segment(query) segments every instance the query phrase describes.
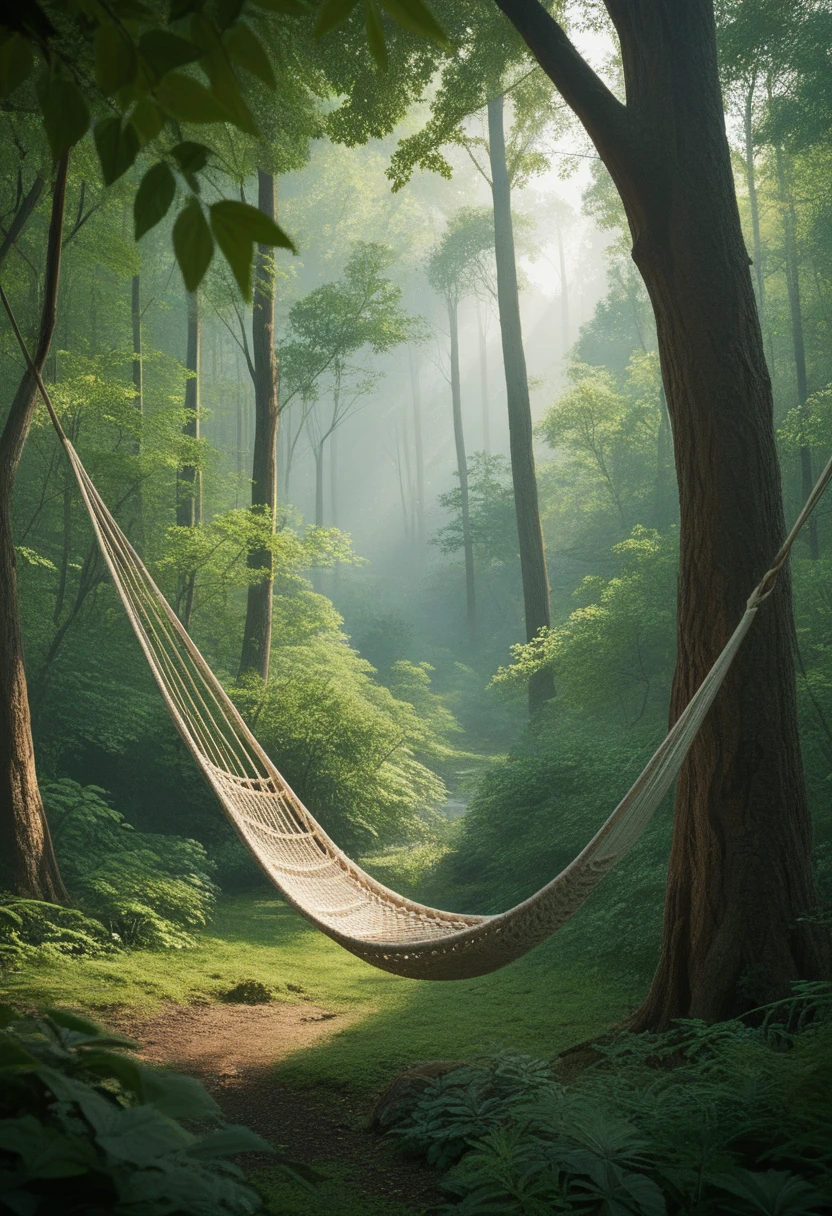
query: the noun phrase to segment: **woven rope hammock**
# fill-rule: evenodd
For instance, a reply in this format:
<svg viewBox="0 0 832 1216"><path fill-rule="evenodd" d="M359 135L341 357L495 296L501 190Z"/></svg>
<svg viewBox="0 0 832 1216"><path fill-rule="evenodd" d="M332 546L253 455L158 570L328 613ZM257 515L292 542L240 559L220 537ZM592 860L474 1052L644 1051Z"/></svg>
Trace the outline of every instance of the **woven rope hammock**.
<svg viewBox="0 0 832 1216"><path fill-rule="evenodd" d="M695 695L625 797L578 856L543 889L508 911L491 917L455 914L413 902L380 884L345 855L326 834L263 751L102 500L60 424L42 380L26 350L1 286L2 299L74 472L110 574L175 725L242 840L283 897L317 928L367 963L402 976L438 980L462 979L492 972L522 956L558 930L572 916L641 835L672 783L763 600L769 595L797 535L832 477L831 459L769 571L750 596L745 613Z"/></svg>

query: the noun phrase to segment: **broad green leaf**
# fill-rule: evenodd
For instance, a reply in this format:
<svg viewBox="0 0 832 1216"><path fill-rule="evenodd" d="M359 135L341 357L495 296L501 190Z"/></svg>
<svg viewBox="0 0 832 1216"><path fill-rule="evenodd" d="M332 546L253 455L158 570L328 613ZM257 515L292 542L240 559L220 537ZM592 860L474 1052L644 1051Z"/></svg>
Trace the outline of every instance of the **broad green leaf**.
<svg viewBox="0 0 832 1216"><path fill-rule="evenodd" d="M259 130L248 106L244 100L240 91L238 83L229 67L224 64L224 70L217 72L212 81L212 95L225 107L231 122L240 130L255 137L259 135Z"/></svg>
<svg viewBox="0 0 832 1216"><path fill-rule="evenodd" d="M196 124L221 122L225 123L233 121L233 117L226 106L216 96L197 80L179 73L171 73L162 80L156 90L156 95L160 103L166 111L179 120Z"/></svg>
<svg viewBox="0 0 832 1216"><path fill-rule="evenodd" d="M189 1155L211 1158L226 1155L235 1155L239 1153L252 1151L270 1153L275 1151L272 1145L247 1127L236 1125L218 1129L200 1137L188 1150Z"/></svg>
<svg viewBox="0 0 832 1216"><path fill-rule="evenodd" d="M14 32L0 43L0 98L6 98L29 77L35 64L29 42Z"/></svg>
<svg viewBox="0 0 832 1216"><path fill-rule="evenodd" d="M195 291L204 277L214 252L213 240L201 206L196 198L191 197L185 205L176 220L173 230L173 243L175 255L181 270L186 287L189 292Z"/></svg>
<svg viewBox="0 0 832 1216"><path fill-rule="evenodd" d="M142 1073L144 1101L151 1103L164 1114L175 1119L214 1119L221 1114L220 1108L202 1084L195 1077L144 1067Z"/></svg>
<svg viewBox="0 0 832 1216"><path fill-rule="evenodd" d="M139 139L135 129L129 122L122 128L121 118L115 117L97 121L94 130L94 137L101 165L103 177L106 185L111 185L129 169L135 161L139 151Z"/></svg>
<svg viewBox="0 0 832 1216"><path fill-rule="evenodd" d="M38 90L40 107L47 136L53 156L56 160L81 139L89 127L90 113L84 97L73 82L50 73L42 75Z"/></svg>
<svg viewBox="0 0 832 1216"><path fill-rule="evenodd" d="M209 148L200 143L192 141L182 141L171 149L171 154L175 159L183 173L192 175L201 171L207 163L210 152Z"/></svg>
<svg viewBox="0 0 832 1216"><path fill-rule="evenodd" d="M171 1154L189 1148L196 1138L175 1122L150 1106L139 1106L120 1109L116 1108L108 1126L97 1130L97 1141L106 1152L117 1159L138 1165L150 1165Z"/></svg>
<svg viewBox="0 0 832 1216"><path fill-rule="evenodd" d="M0 1041L0 1070L12 1068L32 1068L38 1065L38 1060L28 1052L25 1048L10 1037L4 1036Z"/></svg>
<svg viewBox="0 0 832 1216"><path fill-rule="evenodd" d="M48 1008L44 1010L44 1015L56 1025L64 1029L95 1038L102 1036L105 1032L96 1024L68 1011L54 1008Z"/></svg>
<svg viewBox="0 0 832 1216"><path fill-rule="evenodd" d="M379 0L383 9L401 26L417 34L425 36L447 47L449 43L447 36L441 26L422 0Z"/></svg>
<svg viewBox="0 0 832 1216"><path fill-rule="evenodd" d="M314 33L316 37L320 37L336 26L343 22L356 6L359 0L324 0L315 26Z"/></svg>
<svg viewBox="0 0 832 1216"><path fill-rule="evenodd" d="M177 68L198 60L202 54L201 48L189 40L165 30L156 29L145 32L139 39L139 51L155 75L156 79L160 79Z"/></svg>
<svg viewBox="0 0 832 1216"><path fill-rule="evenodd" d="M144 176L135 197L134 208L135 239L137 240L158 223L168 212L176 192L176 180L167 162L159 162L151 167Z"/></svg>
<svg viewBox="0 0 832 1216"><path fill-rule="evenodd" d="M376 0L363 0L367 37L370 50L377 64L384 72L387 68L387 52L381 13Z"/></svg>
<svg viewBox="0 0 832 1216"><path fill-rule="evenodd" d="M123 1088L141 1100L144 1096L144 1069L130 1056L104 1051L91 1051L84 1054L84 1067L98 1076L116 1079Z"/></svg>
<svg viewBox="0 0 832 1216"><path fill-rule="evenodd" d="M96 80L104 93L112 95L135 79L137 68L137 58L135 48L128 34L114 22L105 20L96 30L94 42Z"/></svg>
<svg viewBox="0 0 832 1216"><path fill-rule="evenodd" d="M130 116L130 120L137 132L142 147L157 136L164 126L165 116L157 104L151 98L143 98L135 106Z"/></svg>
<svg viewBox="0 0 832 1216"><path fill-rule="evenodd" d="M225 37L224 42L229 55L236 62L263 81L269 88L275 89L275 78L270 61L261 43L249 26L242 22L237 22L229 31Z"/></svg>
<svg viewBox="0 0 832 1216"><path fill-rule="evenodd" d="M294 246L288 237L276 223L253 206L232 200L223 200L212 205L210 210L212 231L233 272L243 297L248 301L251 291L251 269L254 243L291 249L294 253Z"/></svg>

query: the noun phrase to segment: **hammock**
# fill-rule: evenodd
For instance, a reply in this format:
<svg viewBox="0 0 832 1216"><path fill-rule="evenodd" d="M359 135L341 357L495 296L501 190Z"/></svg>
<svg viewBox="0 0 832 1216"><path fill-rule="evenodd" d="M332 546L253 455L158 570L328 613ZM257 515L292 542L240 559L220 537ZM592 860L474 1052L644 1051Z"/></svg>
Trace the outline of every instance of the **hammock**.
<svg viewBox="0 0 832 1216"><path fill-rule="evenodd" d="M70 462L110 574L175 725L241 839L285 900L321 931L365 962L401 976L437 980L465 979L492 972L524 955L559 929L578 910L611 869L637 841L675 779L691 745L763 600L770 594L796 536L832 477L831 459L772 566L748 600L745 613L695 695L625 797L578 856L561 873L534 895L503 914L488 916L456 914L415 903L380 884L345 855L319 825L264 752L105 505L60 424L39 373L30 359L1 287L2 299Z"/></svg>

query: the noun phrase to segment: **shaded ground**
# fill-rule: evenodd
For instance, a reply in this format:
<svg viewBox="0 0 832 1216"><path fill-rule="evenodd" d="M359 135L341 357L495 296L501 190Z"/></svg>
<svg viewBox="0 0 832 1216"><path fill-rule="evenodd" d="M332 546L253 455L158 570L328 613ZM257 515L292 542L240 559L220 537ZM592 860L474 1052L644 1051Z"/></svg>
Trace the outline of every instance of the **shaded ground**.
<svg viewBox="0 0 832 1216"><path fill-rule="evenodd" d="M297 1161L310 1165L330 1164L348 1166L351 1182L364 1195L401 1202L409 1211L420 1211L437 1201L436 1175L418 1164L395 1157L391 1143L366 1129L366 1121L371 1102L367 1096L357 1098L325 1088L298 1088L277 1079L275 1066L297 1051L320 1043L353 1022L351 1014L331 1012L307 1001L292 1003L275 1002L254 1006L219 1004L184 1007L171 1005L148 1019L118 1017L118 1027L142 1043L141 1057L155 1064L169 1065L199 1077L219 1103L229 1121L247 1125ZM248 1169L269 1168L269 1157L245 1162Z"/></svg>

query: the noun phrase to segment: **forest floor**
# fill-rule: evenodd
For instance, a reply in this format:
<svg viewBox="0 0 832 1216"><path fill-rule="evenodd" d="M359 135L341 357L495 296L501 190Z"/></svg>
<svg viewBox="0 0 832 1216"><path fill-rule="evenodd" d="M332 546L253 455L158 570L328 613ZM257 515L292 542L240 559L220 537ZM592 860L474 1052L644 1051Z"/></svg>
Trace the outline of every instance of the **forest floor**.
<svg viewBox="0 0 832 1216"><path fill-rule="evenodd" d="M425 1061L470 1061L507 1048L546 1058L616 1022L643 994L631 977L611 975L567 961L556 937L508 968L483 978L451 983L426 984L376 971L340 949L269 893L223 898L214 921L191 949L172 952L124 951L99 959L57 959L7 976L4 996L19 1005L62 1005L128 1031L141 1043L146 1058L195 1073L209 1086L230 1119L249 1125L294 1158L318 1169L325 1179L322 1197L311 1197L268 1167L267 1158L251 1163L269 1213L284 1216L409 1216L436 1201L435 1174L395 1156L391 1143L368 1130L368 1115L376 1098L400 1071ZM226 997L236 985L252 980L267 987L273 999L258 1006L227 1003Z"/></svg>

